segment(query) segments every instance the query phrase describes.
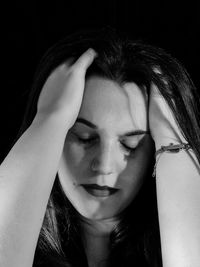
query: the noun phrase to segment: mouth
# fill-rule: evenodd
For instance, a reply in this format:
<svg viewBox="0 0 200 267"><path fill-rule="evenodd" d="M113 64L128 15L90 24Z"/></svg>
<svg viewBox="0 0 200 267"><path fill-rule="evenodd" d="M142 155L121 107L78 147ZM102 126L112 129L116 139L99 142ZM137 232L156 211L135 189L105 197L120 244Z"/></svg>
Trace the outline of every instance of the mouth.
<svg viewBox="0 0 200 267"><path fill-rule="evenodd" d="M107 197L114 194L118 191L119 191L119 189L107 186L100 186L96 184L81 184L81 185L87 192L88 193L93 196L98 197Z"/></svg>

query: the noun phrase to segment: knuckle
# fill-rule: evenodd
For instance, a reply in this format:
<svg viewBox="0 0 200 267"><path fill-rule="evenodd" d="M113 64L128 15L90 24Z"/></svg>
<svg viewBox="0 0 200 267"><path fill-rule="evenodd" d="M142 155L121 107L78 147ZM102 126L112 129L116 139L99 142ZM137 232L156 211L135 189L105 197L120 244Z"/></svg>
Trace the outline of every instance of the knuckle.
<svg viewBox="0 0 200 267"><path fill-rule="evenodd" d="M74 75L75 74L79 74L83 73L84 69L82 65L80 64L75 64L71 67L70 72Z"/></svg>

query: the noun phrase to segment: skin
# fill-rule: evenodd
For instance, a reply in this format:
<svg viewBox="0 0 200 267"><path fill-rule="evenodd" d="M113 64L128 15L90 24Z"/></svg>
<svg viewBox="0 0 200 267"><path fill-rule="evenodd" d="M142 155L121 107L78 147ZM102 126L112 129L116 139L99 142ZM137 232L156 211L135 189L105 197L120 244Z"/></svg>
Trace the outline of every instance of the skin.
<svg viewBox="0 0 200 267"><path fill-rule="evenodd" d="M84 93L85 86L85 72L96 55L90 48L71 66L63 64L50 76L45 85L40 96L38 107L37 122L49 117L58 124L57 131L54 135L53 145L59 130L68 132L77 120L79 111L88 116L88 119L97 124L97 132L99 142L86 149L81 149L72 138L69 142L68 135L60 164L60 177L67 196L83 218L83 235L89 267L98 266L107 257L108 249L108 235L117 221L117 214L127 206L129 201L133 200L142 183L142 177L139 183L135 179L143 176L136 172L139 166L144 167L145 157L141 155L142 163L139 159L139 152L134 152L134 158L129 155L123 155L116 138L118 130L122 127L124 131L129 130L124 121L124 117L129 118L129 127L138 127L137 121L142 122L146 110L137 113L139 106L134 100L144 99L137 94L133 95L133 90L129 91L126 85L122 86L124 94L121 98L120 105L116 100L116 91L112 93L112 98L105 94L102 102L98 96L95 103L91 93L88 99L82 102L83 93L87 94L88 88ZM197 238L199 234L199 216L195 215L199 212L199 173L196 166L189 155L184 151L177 154L164 154L159 160L156 170L157 184L156 182L159 221L163 262L163 266L197 266L199 262L199 242ZM160 94L155 85L152 83L149 99L149 127L156 149L173 142L174 143L187 142L184 138L168 105ZM120 187L119 202L114 198L101 199L90 198L79 189L78 184L83 181L108 182ZM47 162L56 162L56 146L49 155L53 158L49 161L45 155L44 159L40 156L37 166L53 166ZM112 103L115 103L114 107L121 107L114 111L118 115L115 121L110 119L113 131L109 131L106 123L114 110ZM121 112L122 99L126 95L126 112ZM105 119L101 122L93 111L99 110L99 106L105 107L100 110L100 117ZM132 171L132 180L128 180L131 163L136 163ZM14 257L11 248L5 249L12 257L6 257L5 262ZM89 168L91 162L95 162L96 169L94 173ZM89 102L85 106L90 111L85 113L84 102ZM102 172L105 166L110 173ZM23 157L23 166L31 166L31 162L25 165ZM129 188L125 182L131 181ZM19 231L14 229L14 233L20 233ZM146 158L151 157L146 152ZM9 206L1 201L5 207ZM192 213L196 216L187 216ZM23 226L23 231L23 235L26 227ZM26 172L25 177L30 177ZM19 151L23 151L21 145ZM160 73L159 69L154 71ZM111 107L107 111L106 107ZM46 142L46 137L42 144ZM35 149L35 144L31 150ZM44 177L44 172L40 180ZM31 218L29 213L27 218ZM94 108L89 109L90 105ZM41 132L39 136L41 141ZM49 150L49 141L47 146ZM12 172L16 175L16 171Z"/></svg>
<svg viewBox="0 0 200 267"><path fill-rule="evenodd" d="M117 221L117 214L134 198L142 184L143 176L137 167L142 165L143 173L148 158L151 158L149 137L145 137L148 141L144 142L133 155L129 155L127 151L122 150L118 135L138 127L143 126L147 128L146 123L146 102L144 96L133 83L119 87L113 82L101 79L99 83L95 79L87 80L85 93L85 73L95 56L94 50L88 49L71 67L64 63L53 72L47 80L40 95L35 118L31 125L15 144L1 165L0 172L0 202L1 221L0 228L0 265L6 267L23 267L32 266L36 247L46 208L56 174L59 166L59 176L66 194L83 218L83 236L89 267L98 266L108 255L108 235ZM195 157L196 165L192 159L193 152L182 151L176 154L166 153L159 159L156 170L156 183L163 266L168 267L199 266L200 236L199 228L200 222L199 210L200 205L199 190L200 186L198 161ZM152 83L149 101L149 128L157 149L162 145L168 145L170 142L184 140L166 102L158 93L157 89ZM84 116L98 127L95 132L98 136L97 142L89 148L83 147L76 142L70 129L77 120L77 116ZM118 198L122 201L118 202L114 197L105 199L96 199L85 195L77 185L81 182L95 181L106 182L120 187ZM91 169L91 162L95 162L96 168ZM105 260L101 267L106 265ZM84 99L82 103L83 91ZM64 150L63 146L66 138ZM130 188L125 185L129 184Z"/></svg>
<svg viewBox="0 0 200 267"><path fill-rule="evenodd" d="M134 83L126 83L121 86L114 82L101 77L93 76L86 80L85 89L82 103L77 120L73 126L67 134L58 172L59 178L66 195L73 205L83 218L83 225L87 254L90 255L92 246L92 257L94 261L96 250L96 258L105 258L108 239L108 235L111 231L117 222L117 215L125 209L134 199L143 184L145 175L149 165L149 158L151 157L153 149L153 142L148 132L147 113L147 98L140 88ZM101 198L92 196L85 191L81 184L95 184L93 183L118 188L118 192L113 195ZM93 124L93 126L86 125L85 121L79 121L81 118ZM89 141L83 143L82 139L88 139ZM126 136L130 131L132 135ZM133 150L126 148L131 147Z"/></svg>

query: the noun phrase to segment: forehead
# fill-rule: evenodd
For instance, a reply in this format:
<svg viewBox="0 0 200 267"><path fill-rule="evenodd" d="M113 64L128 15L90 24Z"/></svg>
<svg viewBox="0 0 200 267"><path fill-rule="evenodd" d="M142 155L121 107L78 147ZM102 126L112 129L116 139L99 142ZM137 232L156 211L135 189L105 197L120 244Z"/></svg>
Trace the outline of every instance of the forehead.
<svg viewBox="0 0 200 267"><path fill-rule="evenodd" d="M90 121L95 124L99 128L104 128L105 126L117 128L118 127L126 127L126 129L130 128L130 130L137 129L141 129L146 130L147 124L147 98L144 92L145 91L140 88L133 82L120 85L113 81L101 77L93 76L86 79L84 94L79 116Z"/></svg>

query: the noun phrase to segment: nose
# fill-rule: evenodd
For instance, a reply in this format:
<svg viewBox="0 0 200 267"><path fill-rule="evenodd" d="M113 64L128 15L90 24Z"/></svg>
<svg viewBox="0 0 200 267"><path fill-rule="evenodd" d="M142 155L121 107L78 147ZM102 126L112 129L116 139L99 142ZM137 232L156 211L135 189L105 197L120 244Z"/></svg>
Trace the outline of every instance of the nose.
<svg viewBox="0 0 200 267"><path fill-rule="evenodd" d="M114 153L110 145L102 145L97 152L97 153L93 158L91 161L90 167L92 171L97 172L100 174L104 175L108 175L113 173L114 171Z"/></svg>

